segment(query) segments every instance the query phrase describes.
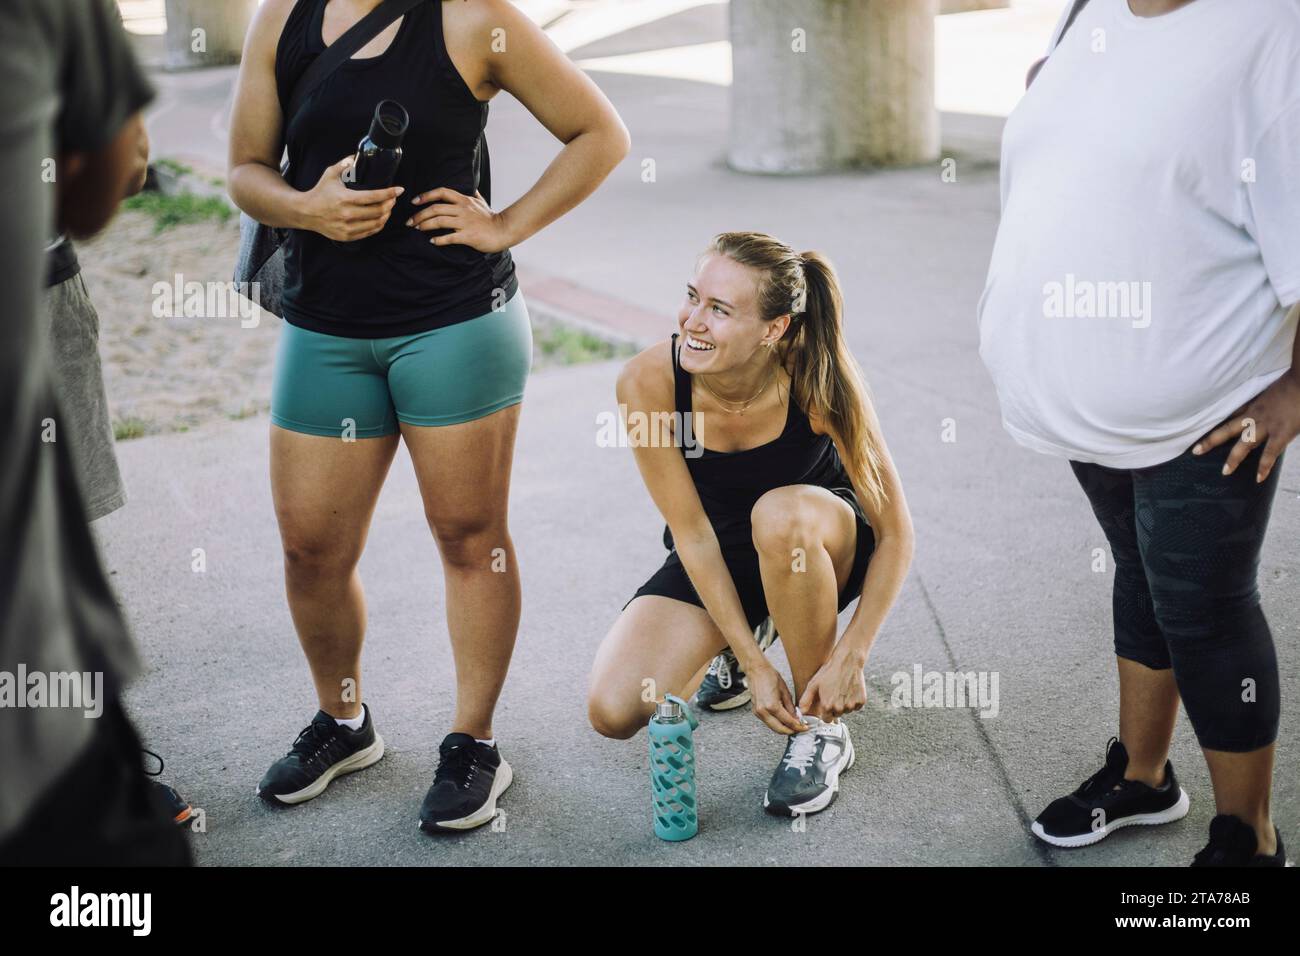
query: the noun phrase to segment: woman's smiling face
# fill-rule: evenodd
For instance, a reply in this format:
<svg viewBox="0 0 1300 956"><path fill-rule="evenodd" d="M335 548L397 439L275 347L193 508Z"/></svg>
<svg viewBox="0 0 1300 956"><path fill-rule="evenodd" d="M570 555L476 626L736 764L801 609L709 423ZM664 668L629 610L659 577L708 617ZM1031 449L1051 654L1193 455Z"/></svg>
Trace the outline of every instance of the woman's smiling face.
<svg viewBox="0 0 1300 956"><path fill-rule="evenodd" d="M715 374L744 366L761 346L770 325L758 316L758 273L724 255L710 254L702 260L692 281L688 283L686 298L677 318L684 340L679 363L687 372Z"/></svg>

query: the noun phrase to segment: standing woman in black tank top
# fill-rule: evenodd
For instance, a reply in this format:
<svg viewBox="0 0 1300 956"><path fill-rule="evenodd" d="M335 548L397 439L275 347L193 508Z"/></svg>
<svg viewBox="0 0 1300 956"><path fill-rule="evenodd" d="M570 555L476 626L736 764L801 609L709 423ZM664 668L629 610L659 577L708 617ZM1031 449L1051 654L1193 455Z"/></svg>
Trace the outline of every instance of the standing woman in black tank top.
<svg viewBox="0 0 1300 956"><path fill-rule="evenodd" d="M855 755L842 715L860 709L867 699L863 670L868 652L905 579L913 549L912 525L901 486L857 366L842 336L842 298L831 262L816 252L799 253L761 232L718 235L698 262L678 317L679 333L630 360L618 380L618 401L628 417L629 436L643 434L634 451L644 483L666 521L667 560L625 607L597 652L588 697L593 728L605 736L628 739L644 726L655 706L643 697L649 679L656 695L687 693L711 658L728 648L746 675L755 713L770 729L790 737L763 801L776 814L812 813L828 807ZM755 641L754 631L769 617L784 645L794 680L793 694ZM837 613L860 597L855 614L837 641ZM673 429L669 439L650 426L667 415Z"/></svg>
<svg viewBox="0 0 1300 956"><path fill-rule="evenodd" d="M311 63L382 0L264 0L249 31L232 111L229 190L239 207L265 225L289 228L282 325L272 398L271 473L290 610L314 680L320 710L257 787L262 798L287 805L314 798L338 775L370 766L384 754L359 678L366 609L356 569L379 492L400 439L407 444L445 573L447 618L457 673L456 713L419 815L426 831L464 830L489 821L512 773L494 743L492 720L514 645L520 612L520 584L506 518L510 469L520 402L531 357L531 333L509 250L583 201L626 155L630 141L621 120L598 88L507 0L428 0L412 7L318 85L295 116L287 116L292 89ZM504 210L493 211L485 127L489 100L501 89L511 92L564 146L530 190ZM342 181L380 100L399 102L411 117L395 184L389 189L350 191ZM290 160L288 180L279 172L284 149Z"/></svg>

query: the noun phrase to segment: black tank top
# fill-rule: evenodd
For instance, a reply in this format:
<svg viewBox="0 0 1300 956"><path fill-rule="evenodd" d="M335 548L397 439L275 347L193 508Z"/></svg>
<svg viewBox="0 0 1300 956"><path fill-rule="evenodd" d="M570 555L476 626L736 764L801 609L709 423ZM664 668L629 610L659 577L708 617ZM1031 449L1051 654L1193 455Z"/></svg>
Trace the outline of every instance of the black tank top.
<svg viewBox="0 0 1300 956"><path fill-rule="evenodd" d="M760 496L775 488L799 484L811 484L830 489L853 487L830 436L814 434L805 413L789 395L787 417L783 432L774 440L754 448L728 453L713 451L703 446L689 429L683 429L683 455L702 504L723 550L739 547L753 549L751 513ZM680 367L677 334L672 335L672 356L675 384L675 406L681 422L690 421L693 410L691 375ZM671 533L665 528L665 546L672 548ZM702 439L707 442L707 428Z"/></svg>
<svg viewBox="0 0 1300 956"><path fill-rule="evenodd" d="M489 105L475 98L449 58L443 37L441 0L430 0L407 12L387 50L377 57L350 60L321 82L294 118L287 116L288 100L299 77L325 48L321 28L327 0L297 0L278 43L275 72L281 108L285 115L290 184L303 191L315 186L325 169L352 153L368 130L377 102L393 98L407 109L411 119L395 184L406 187L381 234L343 246L310 231L292 230L285 248L284 318L291 323L318 332L351 337L376 338L415 333L453 324L487 313L515 294L518 287L510 251L486 254L465 245L434 245L429 240L450 230L420 231L404 225L415 209L409 201L422 192L445 186L471 196L477 189L490 204L491 184L485 129Z"/></svg>

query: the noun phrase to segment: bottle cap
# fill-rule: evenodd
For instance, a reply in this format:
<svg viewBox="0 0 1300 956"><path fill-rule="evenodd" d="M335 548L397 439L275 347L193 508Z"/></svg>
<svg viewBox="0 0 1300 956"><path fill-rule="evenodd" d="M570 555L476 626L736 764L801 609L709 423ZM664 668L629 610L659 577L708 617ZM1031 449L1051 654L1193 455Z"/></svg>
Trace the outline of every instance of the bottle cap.
<svg viewBox="0 0 1300 956"><path fill-rule="evenodd" d="M409 124L409 116L405 108L393 100L383 100L377 104L369 133L370 140L382 148L393 149L401 146Z"/></svg>
<svg viewBox="0 0 1300 956"><path fill-rule="evenodd" d="M681 720L683 716L682 709L677 700L670 696L656 703L655 716L657 720L664 722L675 722Z"/></svg>

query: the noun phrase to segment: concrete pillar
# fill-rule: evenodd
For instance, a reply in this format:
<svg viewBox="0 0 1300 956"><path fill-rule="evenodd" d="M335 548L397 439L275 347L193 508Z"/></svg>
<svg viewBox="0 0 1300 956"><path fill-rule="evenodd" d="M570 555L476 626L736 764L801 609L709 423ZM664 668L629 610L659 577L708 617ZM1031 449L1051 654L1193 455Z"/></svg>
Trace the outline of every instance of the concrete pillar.
<svg viewBox="0 0 1300 956"><path fill-rule="evenodd" d="M166 0L165 8L167 24L165 39L167 69L181 69L235 63L239 62L245 35L259 0Z"/></svg>
<svg viewBox="0 0 1300 956"><path fill-rule="evenodd" d="M934 21L939 0L734 0L729 4L733 59L728 163L744 172L805 173L848 167L910 165L937 160L939 151L939 120L935 105Z"/></svg>

